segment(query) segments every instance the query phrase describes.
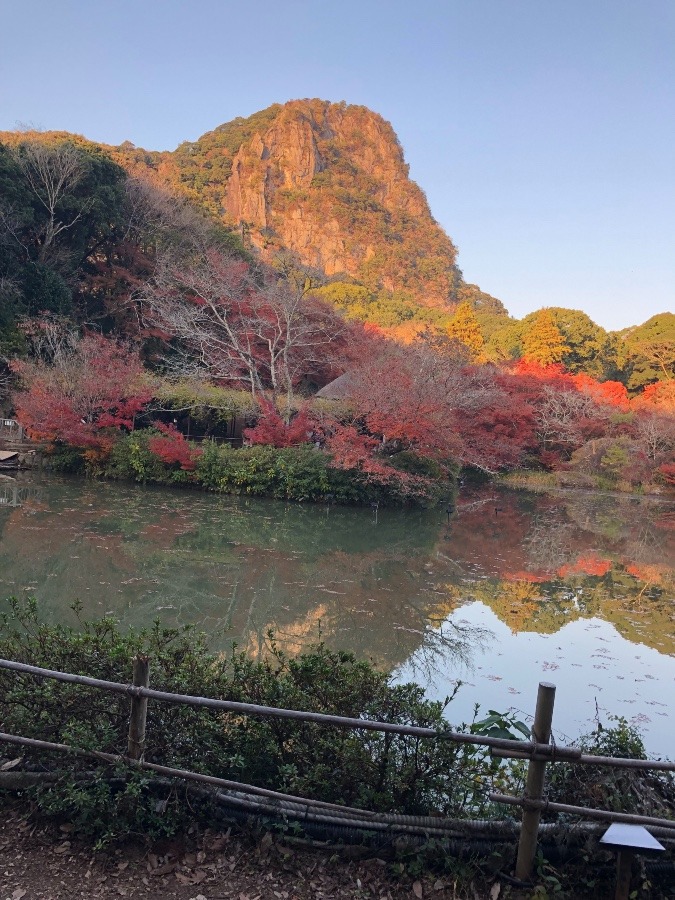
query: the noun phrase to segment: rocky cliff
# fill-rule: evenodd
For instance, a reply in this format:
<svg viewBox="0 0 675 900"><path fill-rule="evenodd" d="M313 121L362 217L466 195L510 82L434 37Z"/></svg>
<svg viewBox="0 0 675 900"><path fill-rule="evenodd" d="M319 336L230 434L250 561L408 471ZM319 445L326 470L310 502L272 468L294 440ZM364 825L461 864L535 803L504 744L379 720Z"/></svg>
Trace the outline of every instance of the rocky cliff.
<svg viewBox="0 0 675 900"><path fill-rule="evenodd" d="M247 118L238 118L171 152L146 151L127 142L116 148L94 144L81 137L64 133L0 133L0 149L25 142L75 144L97 162L109 156L133 175L151 175L151 180L182 194L241 236L243 244L271 261L280 251L291 250L303 263L332 277L321 296L342 308L347 315L395 332L396 337L409 338L430 327L444 330L458 302L467 301L478 312L493 316L507 315L501 302L464 282L456 263L456 248L431 215L425 195L409 177L402 149L390 124L365 107L315 100L299 100L274 105ZM111 241L117 233L108 214Z"/></svg>
<svg viewBox="0 0 675 900"><path fill-rule="evenodd" d="M453 308L460 277L455 265L456 248L431 215L425 195L408 176L408 169L395 133L389 123L365 107L315 100L299 100L273 106L247 119L237 119L218 128L194 142L182 144L174 153L152 154L146 158L164 181L182 190L241 232L244 240L269 258L284 247L295 252L305 264L334 276L343 273L375 291L402 292L425 306Z"/></svg>

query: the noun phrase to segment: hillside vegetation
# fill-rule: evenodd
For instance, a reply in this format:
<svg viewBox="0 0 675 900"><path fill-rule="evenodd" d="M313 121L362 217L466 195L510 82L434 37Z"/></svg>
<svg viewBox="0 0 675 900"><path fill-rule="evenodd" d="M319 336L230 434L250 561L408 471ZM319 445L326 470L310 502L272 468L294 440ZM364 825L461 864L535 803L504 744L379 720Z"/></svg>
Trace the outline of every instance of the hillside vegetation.
<svg viewBox="0 0 675 900"><path fill-rule="evenodd" d="M402 151L391 126L366 108L303 99L225 124L172 153L144 151L128 143L112 149L66 133L0 132L0 389L5 414L16 414L33 437L66 454L71 463L121 477L198 483L215 490L242 490L300 499L329 495L348 501L392 499L431 501L460 469L492 475L521 467L543 469L582 484L665 490L675 481L675 314L663 313L622 333L607 333L580 310L544 307L519 321L510 317L499 300L462 280L454 246L432 217L423 193L409 178ZM228 452L192 446L186 437L220 437L270 448L268 452ZM346 376L324 401L315 392L342 374Z"/></svg>

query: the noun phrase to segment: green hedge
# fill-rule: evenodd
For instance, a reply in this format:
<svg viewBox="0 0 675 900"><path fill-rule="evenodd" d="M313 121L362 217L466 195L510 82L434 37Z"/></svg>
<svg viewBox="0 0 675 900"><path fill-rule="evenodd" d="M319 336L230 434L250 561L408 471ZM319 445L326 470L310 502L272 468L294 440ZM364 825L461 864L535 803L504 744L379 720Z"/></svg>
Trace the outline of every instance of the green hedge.
<svg viewBox="0 0 675 900"><path fill-rule="evenodd" d="M279 499L298 501L320 501L328 499L339 504L360 504L376 501L399 503L406 502L408 498L393 469L391 482L386 486L368 480L357 470L348 471L332 468L329 454L310 445L302 445L280 449L269 446L238 447L207 441L193 448L201 450L194 471L184 471L176 465L165 464L148 450L148 440L155 432L150 429L136 431L121 438L114 447L104 471L106 477L164 484L189 484L220 492L270 496ZM447 481L434 479L439 473L424 467L417 472L429 477L428 486L415 497L417 503L432 504L449 492ZM415 470L414 460L408 458L399 468L403 471Z"/></svg>
<svg viewBox="0 0 675 900"><path fill-rule="evenodd" d="M493 760L484 748L456 744L447 740L334 728L288 719L247 716L210 709L151 702L148 708L145 760L326 801L382 811L471 818L500 817L505 811L488 800L489 791L522 792L524 763ZM36 601L9 599L0 615L0 657L39 666L129 684L134 654L147 654L150 659L150 684L155 689L272 706L427 727L441 733L449 726L444 715L449 702L428 701L421 686L393 684L390 676L347 653L330 651L322 644L294 658L282 652L270 636L268 657L255 661L233 647L231 653L210 653L204 636L189 628L165 629L157 621L152 628L124 630L109 616L73 629L40 621ZM71 822L77 833L90 836L100 844L133 836L155 838L180 832L197 819L212 826L215 810L209 801L189 794L185 783L155 779L150 773L102 764L87 758L22 748L20 755L8 744L13 773L42 773L42 782L22 791L33 812ZM0 717L4 732L116 754L126 752L130 697L0 670ZM551 773L549 791L551 798L672 818L675 783L670 773L634 773L611 769L600 774L560 764ZM581 744L590 754L644 757L644 747L636 731L619 719L616 726L598 730ZM471 724L471 733L521 737L526 728L511 715L491 712L487 719Z"/></svg>

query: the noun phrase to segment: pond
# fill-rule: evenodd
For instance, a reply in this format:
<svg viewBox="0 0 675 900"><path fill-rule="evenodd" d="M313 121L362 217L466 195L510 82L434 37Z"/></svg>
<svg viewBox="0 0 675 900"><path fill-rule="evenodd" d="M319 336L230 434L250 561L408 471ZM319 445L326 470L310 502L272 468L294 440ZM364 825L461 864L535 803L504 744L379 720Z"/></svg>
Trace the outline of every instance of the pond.
<svg viewBox="0 0 675 900"><path fill-rule="evenodd" d="M84 618L112 614L128 625L148 624L158 617L165 625L195 624L210 635L213 647L226 648L234 641L254 655L266 652L270 634L292 654L322 639L331 647L349 650L404 679L422 682L433 697L443 698L463 682L446 715L455 725L472 720L474 706L532 714L539 680L557 684L554 728L557 741L571 740L614 713L639 726L650 752L675 757L672 722L675 707L675 503L657 499L573 493L545 496L493 487L461 494L455 511L339 508L130 485L33 477L0 480L0 597L35 595L45 619L75 623L72 602L80 601Z"/></svg>

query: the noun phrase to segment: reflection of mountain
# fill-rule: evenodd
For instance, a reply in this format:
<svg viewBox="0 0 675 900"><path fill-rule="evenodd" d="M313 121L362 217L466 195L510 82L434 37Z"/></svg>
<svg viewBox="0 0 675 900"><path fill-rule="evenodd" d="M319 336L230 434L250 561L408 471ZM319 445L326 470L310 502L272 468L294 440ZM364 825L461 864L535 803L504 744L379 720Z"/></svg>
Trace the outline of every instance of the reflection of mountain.
<svg viewBox="0 0 675 900"><path fill-rule="evenodd" d="M575 495L564 500L491 490L464 498L449 524L439 511L381 510L376 524L370 510L330 508L111 484L51 482L44 489L45 503L1 512L6 524L0 542L0 596L28 589L40 599L47 617L66 620L72 600L79 599L88 618L109 611L130 624L150 623L158 614L166 624L197 624L224 646L233 638L246 647L261 650L270 627L291 652L319 639L392 669L430 642L430 623L439 623L470 597L484 600L513 631L556 632L566 621L596 615L614 623L624 636L672 654L672 570L663 562L673 557L673 531L662 527L665 505Z"/></svg>
<svg viewBox="0 0 675 900"><path fill-rule="evenodd" d="M673 602L675 550L668 505L641 499L574 494L553 498L501 492L465 502L446 532L442 547L452 546L453 559L463 577L450 579L444 586L455 607L469 599L482 600L515 632L556 633L567 621L595 616L613 623L626 639L647 644L664 653L675 654ZM489 562L477 567L477 559Z"/></svg>
<svg viewBox="0 0 675 900"><path fill-rule="evenodd" d="M614 624L620 634L632 643L643 643L666 654L675 655L675 640L672 595L643 593L639 583L630 575L617 570L607 580L589 576L561 582L534 583L522 580L485 581L471 586L468 591L449 584L448 592L455 597L456 606L471 600L481 600L514 632L526 631L542 634L555 634L564 624L577 619L595 617Z"/></svg>

